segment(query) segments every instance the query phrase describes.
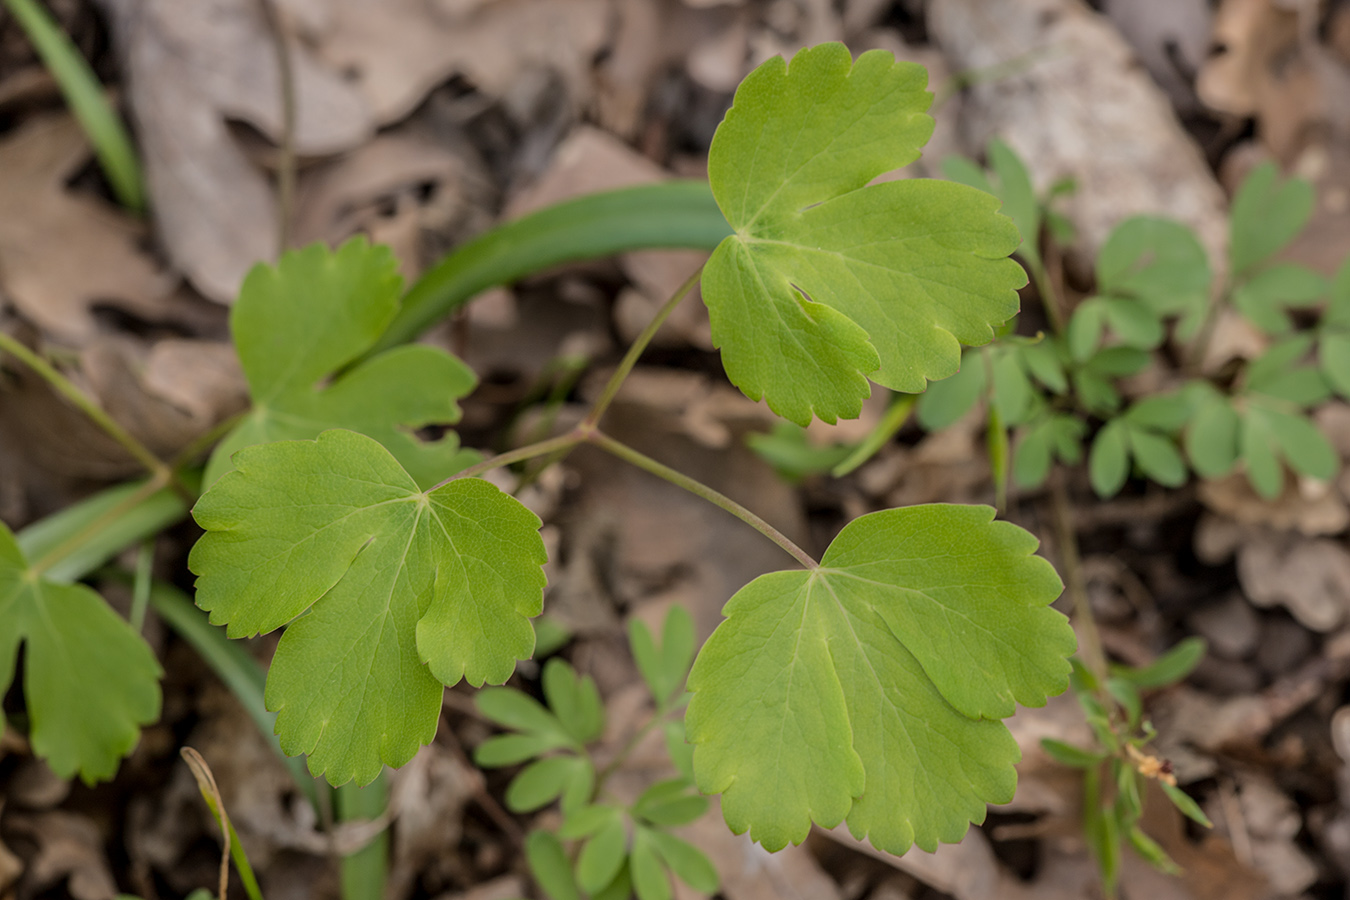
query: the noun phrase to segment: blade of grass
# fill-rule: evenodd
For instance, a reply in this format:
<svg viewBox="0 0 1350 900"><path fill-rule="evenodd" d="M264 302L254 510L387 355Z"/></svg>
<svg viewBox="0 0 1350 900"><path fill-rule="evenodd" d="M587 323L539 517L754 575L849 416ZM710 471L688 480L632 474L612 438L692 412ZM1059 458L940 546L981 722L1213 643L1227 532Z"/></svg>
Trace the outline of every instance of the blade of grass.
<svg viewBox="0 0 1350 900"><path fill-rule="evenodd" d="M380 833L366 846L354 853L343 857L340 863L341 894L344 900L382 900L388 867L389 837L386 829ZM353 781L336 788L338 821L379 819L388 807L388 784L386 772L382 772L373 783L359 788Z"/></svg>
<svg viewBox="0 0 1350 900"><path fill-rule="evenodd" d="M228 871L225 854L233 861L249 900L263 900L257 880L233 825L228 816L217 784L208 764L198 751L190 747L184 747L180 752L197 782L201 794L212 814L219 821L222 831L222 839L226 853L222 855L218 894L219 900L227 900L228 886Z"/></svg>
<svg viewBox="0 0 1350 900"><path fill-rule="evenodd" d="M909 394L896 394L886 412L873 430L856 447L850 454L830 471L833 477L841 477L853 471L870 459L903 427L916 403L919 395Z"/></svg>
<svg viewBox="0 0 1350 900"><path fill-rule="evenodd" d="M523 277L563 263L652 248L712 249L732 231L714 201L706 181L674 180L584 196L543 209L497 227L458 247L434 266L405 295L402 309L368 356L415 338L438 320L488 288L517 281Z"/></svg>
<svg viewBox="0 0 1350 900"><path fill-rule="evenodd" d="M143 480L113 486L30 525L16 535L17 542L28 560L46 560L43 571L44 578L61 583L71 583L84 577L105 564L125 547L152 536L180 520L187 511L189 505L177 491L167 487L156 490L150 482ZM200 473L184 478L194 489Z"/></svg>
<svg viewBox="0 0 1350 900"><path fill-rule="evenodd" d="M109 102L103 87L82 55L47 12L34 0L4 0L5 6L19 23L61 89L72 112L80 123L94 148L112 190L123 205L137 214L144 213L146 206L144 182L135 149L125 128Z"/></svg>

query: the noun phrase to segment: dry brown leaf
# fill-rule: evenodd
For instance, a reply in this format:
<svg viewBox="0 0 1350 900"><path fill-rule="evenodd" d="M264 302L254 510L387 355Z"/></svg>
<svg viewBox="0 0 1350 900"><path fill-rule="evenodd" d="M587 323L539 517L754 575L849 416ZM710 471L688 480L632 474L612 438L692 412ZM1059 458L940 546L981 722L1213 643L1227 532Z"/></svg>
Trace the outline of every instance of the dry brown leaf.
<svg viewBox="0 0 1350 900"><path fill-rule="evenodd" d="M1201 364L1202 371L1215 373L1231 360L1249 360L1260 356L1269 344L1269 339L1252 325L1246 318L1233 309L1226 308L1221 310L1216 318L1212 335Z"/></svg>
<svg viewBox="0 0 1350 900"><path fill-rule="evenodd" d="M1198 148L1178 122L1169 102L1136 62L1132 51L1111 24L1079 0L933 0L928 9L928 30L956 71L982 71L1015 63L1018 71L978 84L970 90L963 120L963 132L980 147L992 136L1001 136L1021 156L1041 190L1065 175L1075 178L1078 190L1061 207L1079 229L1075 250L1086 260L1093 260L1112 228L1122 220L1137 213L1172 216L1195 229L1218 270L1226 254L1226 201Z"/></svg>
<svg viewBox="0 0 1350 900"><path fill-rule="evenodd" d="M1284 896L1296 895L1312 885L1318 878L1317 867L1297 845L1294 839L1303 828L1302 817L1296 804L1264 774L1253 771L1242 771L1238 773L1236 810L1230 806L1212 807L1216 824L1231 835L1240 828L1244 835L1243 841L1250 847L1251 862L1264 876L1274 890ZM1227 813L1235 813L1239 821L1228 821Z"/></svg>
<svg viewBox="0 0 1350 900"><path fill-rule="evenodd" d="M1289 163L1309 137L1310 126L1326 117L1321 76L1299 43L1300 14L1287 4L1277 4L1267 0L1224 0L1214 18L1213 45L1220 49L1199 71L1195 87L1201 99L1211 108L1237 116L1256 116L1262 140L1282 160Z"/></svg>
<svg viewBox="0 0 1350 900"><path fill-rule="evenodd" d="M211 427L246 406L246 386L232 347L224 342L165 339L149 347L129 338L106 337L93 342L80 358L80 369L66 374L135 437L163 458L170 458ZM0 423L18 437L26 458L46 471L92 478L110 478L138 473L142 466L75 407L54 393L46 382L22 370L0 406Z"/></svg>
<svg viewBox="0 0 1350 900"><path fill-rule="evenodd" d="M54 810L38 813L13 816L8 821L8 827L31 838L38 845L38 851L23 878L25 891L32 896L64 882L74 900L113 900L118 891L103 849L103 838L94 822L87 817L64 811Z"/></svg>
<svg viewBox="0 0 1350 900"><path fill-rule="evenodd" d="M550 70L560 75L574 103L587 95L591 62L608 37L612 0L496 0L487 3L431 2L424 0L280 0L296 24L297 32L334 71L343 73L354 90L359 91L378 124L387 124L405 117L431 89L459 73L490 97L503 97L532 70Z"/></svg>
<svg viewBox="0 0 1350 900"><path fill-rule="evenodd" d="M410 763L392 774L390 790L390 806L398 811L392 827L392 855L385 888L385 897L408 897L415 886L420 873L436 861L453 857L461 841L464 809L474 794L482 788L483 776L480 771L466 767L460 759L438 742L422 748ZM481 895L484 899L499 895L485 890Z"/></svg>
<svg viewBox="0 0 1350 900"><path fill-rule="evenodd" d="M365 232L375 240L392 245L406 280L415 278L430 260L424 259L420 239L423 228L462 234L479 232L489 224L479 211L488 205L487 174L471 151L445 146L415 134L385 133L336 161L316 166L303 173L298 186L294 235L297 245L320 241L334 245L357 233Z"/></svg>
<svg viewBox="0 0 1350 900"><path fill-rule="evenodd" d="M9 805L30 809L49 809L58 805L70 794L71 782L56 775L42 759L35 757L28 757L19 764L9 779L4 799Z"/></svg>
<svg viewBox="0 0 1350 900"><path fill-rule="evenodd" d="M24 872L24 862L8 848L4 843L0 840L0 896L11 896L10 892Z"/></svg>
<svg viewBox="0 0 1350 900"><path fill-rule="evenodd" d="M690 611L700 635L708 635L721 620L721 607L731 595L757 576L792 565L790 557L759 534L710 504L631 466L617 465L611 456L584 446L568 458L568 465L577 469L580 487L563 511L565 565L549 589L548 603L580 610L601 607L613 608L651 602L680 602ZM711 448L689 437L667 410L625 400L622 394L606 417L606 432L749 506L796 542L805 542L807 528L799 496L739 440L742 430L726 448Z"/></svg>
<svg viewBox="0 0 1350 900"><path fill-rule="evenodd" d="M1343 622L1350 611L1350 554L1341 543L1324 538L1312 539L1266 531L1250 535L1238 552L1238 575L1245 594L1255 604L1262 607L1285 606L1298 622L1310 630L1323 633L1332 631Z"/></svg>
<svg viewBox="0 0 1350 900"><path fill-rule="evenodd" d="M692 11L685 5L665 0L624 0L616 4L613 34L604 57L595 67L595 112L597 124L627 140L638 137L659 79L671 69L723 42L731 31L740 30L741 53L734 63L737 73L726 90L734 89L740 78L740 68L744 62L744 15L731 10Z"/></svg>
<svg viewBox="0 0 1350 900"><path fill-rule="evenodd" d="M1339 485L1303 480L1287 479L1283 493L1272 502L1256 494L1244 472L1238 472L1223 478L1200 481L1197 492L1199 499L1210 510L1247 525L1263 525L1279 531L1295 530L1309 536L1339 534L1350 524L1350 508Z"/></svg>
<svg viewBox="0 0 1350 900"><path fill-rule="evenodd" d="M159 234L173 262L203 294L219 302L232 302L243 277L256 262L273 257L277 242L276 202L266 176L251 163L227 126L227 120L244 120L279 144L282 116L274 37L258 0L99 0L110 17L123 63ZM308 155L332 153L358 145L373 133L374 121L366 100L336 71L320 65L302 42L291 42L295 79L296 151Z"/></svg>
<svg viewBox="0 0 1350 900"><path fill-rule="evenodd" d="M762 404L750 400L734 388L696 372L652 367L639 367L634 369L621 388L618 397L622 402L637 405L666 417L663 430L681 432L707 448L725 448L731 445L736 435L750 428L768 428L779 420ZM598 372L582 384L582 396L588 400L596 399L610 372Z"/></svg>
<svg viewBox="0 0 1350 900"><path fill-rule="evenodd" d="M138 247L143 232L139 225L95 197L69 192L64 184L92 155L80 125L64 113L33 118L0 142L0 286L9 300L31 321L49 334L78 344L89 339L99 330L90 308L97 303L111 303L151 320L159 315L175 280L161 271Z"/></svg>
<svg viewBox="0 0 1350 900"><path fill-rule="evenodd" d="M510 220L551 205L586 194L657 182L669 177L664 169L611 134L590 126L579 126L556 148L546 170L533 184L515 193L507 202L502 218Z"/></svg>

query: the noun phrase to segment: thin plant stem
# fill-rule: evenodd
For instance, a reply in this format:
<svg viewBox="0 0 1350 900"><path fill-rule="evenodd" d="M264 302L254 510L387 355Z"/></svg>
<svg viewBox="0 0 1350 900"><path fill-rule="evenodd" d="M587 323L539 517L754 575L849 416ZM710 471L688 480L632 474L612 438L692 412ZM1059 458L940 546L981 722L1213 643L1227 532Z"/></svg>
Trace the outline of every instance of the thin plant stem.
<svg viewBox="0 0 1350 900"><path fill-rule="evenodd" d="M604 787L608 780L622 765L637 747L650 733L667 719L672 710L658 708L647 723L630 737L619 751L597 774L592 794L593 800L599 798Z"/></svg>
<svg viewBox="0 0 1350 900"><path fill-rule="evenodd" d="M1059 469L1051 479L1051 496L1058 549L1067 589L1073 604L1074 617L1077 622L1080 639L1079 653L1087 669L1095 675L1100 683L1104 683L1108 673L1105 654L1098 627L1092 610L1079 555L1076 532L1072 520L1070 504L1064 484L1063 471Z"/></svg>
<svg viewBox="0 0 1350 900"><path fill-rule="evenodd" d="M133 585L133 596L129 619L133 629L139 633L143 628L153 583L153 568L155 545L155 538L148 538L139 546Z"/></svg>
<svg viewBox="0 0 1350 900"><path fill-rule="evenodd" d="M195 438L175 456L172 464L175 469L179 469L192 463L201 454L211 448L228 434L250 413L246 409L226 418Z"/></svg>
<svg viewBox="0 0 1350 900"><path fill-rule="evenodd" d="M479 476L493 469L536 458L560 450L569 449L584 441L584 432L577 428L562 435L499 454L463 470L437 483L431 490L436 489L459 479Z"/></svg>
<svg viewBox="0 0 1350 900"><path fill-rule="evenodd" d="M634 341L605 386L599 398L583 422L583 427L595 427L617 395L623 383L654 336L681 301L698 282L704 269L701 265L670 297L647 326Z"/></svg>
<svg viewBox="0 0 1350 900"><path fill-rule="evenodd" d="M171 468L115 421L96 403L39 355L34 353L20 342L7 334L0 332L0 351L7 352L17 358L47 382L49 386L75 406L149 471L151 475L164 477L166 485L174 480Z"/></svg>
<svg viewBox="0 0 1350 900"><path fill-rule="evenodd" d="M793 542L766 521L740 504L708 486L651 458L595 429L585 432L586 441L723 509L758 531L781 548L809 570L819 569L819 563Z"/></svg>
<svg viewBox="0 0 1350 900"><path fill-rule="evenodd" d="M61 560L74 549L79 547L92 535L97 534L148 498L167 486L167 467L163 473L156 473L135 491L62 541L30 565L30 570L36 574L41 574Z"/></svg>
<svg viewBox="0 0 1350 900"><path fill-rule="evenodd" d="M1049 324L1054 334L1059 335L1064 332L1064 324L1059 295L1054 286L1044 263L1038 259L1029 265L1033 282L1041 299L1041 304Z"/></svg>
<svg viewBox="0 0 1350 900"><path fill-rule="evenodd" d="M1222 311L1227 304L1229 289L1226 284L1216 298L1209 304L1195 338L1186 355L1185 368L1188 375L1201 376L1203 364L1217 330L1218 321Z"/></svg>
<svg viewBox="0 0 1350 900"><path fill-rule="evenodd" d="M272 31L278 75L282 122L276 174L277 194L278 258L290 247L296 176L296 162L295 141L297 113L296 108L294 70L290 48L290 35L283 11L279 9L276 0L261 0Z"/></svg>

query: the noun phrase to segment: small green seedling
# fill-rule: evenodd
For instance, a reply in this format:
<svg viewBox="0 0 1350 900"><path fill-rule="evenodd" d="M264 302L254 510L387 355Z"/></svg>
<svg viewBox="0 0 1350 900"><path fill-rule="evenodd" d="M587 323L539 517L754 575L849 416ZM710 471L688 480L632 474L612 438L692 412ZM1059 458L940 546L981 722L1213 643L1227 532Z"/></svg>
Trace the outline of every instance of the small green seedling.
<svg viewBox="0 0 1350 900"><path fill-rule="evenodd" d="M1105 896L1115 898L1123 843L1127 841L1139 856L1163 872L1176 873L1181 870L1165 851L1139 827L1146 781L1156 781L1170 801L1187 817L1208 828L1212 824L1192 798L1178 787L1169 763L1146 752L1145 747L1157 733L1144 715L1141 691L1166 687L1181 682L1204 657L1206 646L1202 639L1189 637L1146 668L1113 666L1105 681L1076 665L1072 685L1098 746L1084 749L1049 738L1041 740L1044 751L1058 762L1085 771L1084 823L1089 845L1099 865Z"/></svg>
<svg viewBox="0 0 1350 900"><path fill-rule="evenodd" d="M695 650L693 624L686 610L673 606L666 618L660 643L635 619L630 629L630 641L638 666L655 704L651 719L598 774L590 746L602 736L605 726L604 710L592 679L578 677L567 663L554 657L544 665L542 684L547 706L512 688L488 688L478 694L477 707L486 717L514 732L489 739L477 748L475 762L489 768L531 761L512 780L506 794L506 805L515 812L530 812L559 800L564 819L557 832L534 830L526 840L527 859L536 880L552 900L624 898L635 892L639 900L670 900L672 876L704 894L716 893L719 880L714 867L703 853L668 830L692 822L707 812L708 801L694 790L691 755L678 714L688 701L683 687ZM679 776L654 784L629 804L609 795L605 783L642 739L654 729L662 730ZM570 854L563 842L573 842L576 848Z"/></svg>

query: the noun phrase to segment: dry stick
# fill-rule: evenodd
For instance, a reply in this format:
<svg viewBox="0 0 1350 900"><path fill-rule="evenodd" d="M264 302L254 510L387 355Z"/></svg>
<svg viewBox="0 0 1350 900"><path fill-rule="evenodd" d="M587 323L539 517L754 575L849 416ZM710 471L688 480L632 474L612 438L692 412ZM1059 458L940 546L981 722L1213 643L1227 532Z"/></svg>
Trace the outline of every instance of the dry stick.
<svg viewBox="0 0 1350 900"><path fill-rule="evenodd" d="M296 163L295 140L297 117L293 66L289 43L289 31L283 12L277 7L276 0L260 0L273 33L282 115L282 127L277 163L277 182L278 258L289 249L296 177Z"/></svg>

